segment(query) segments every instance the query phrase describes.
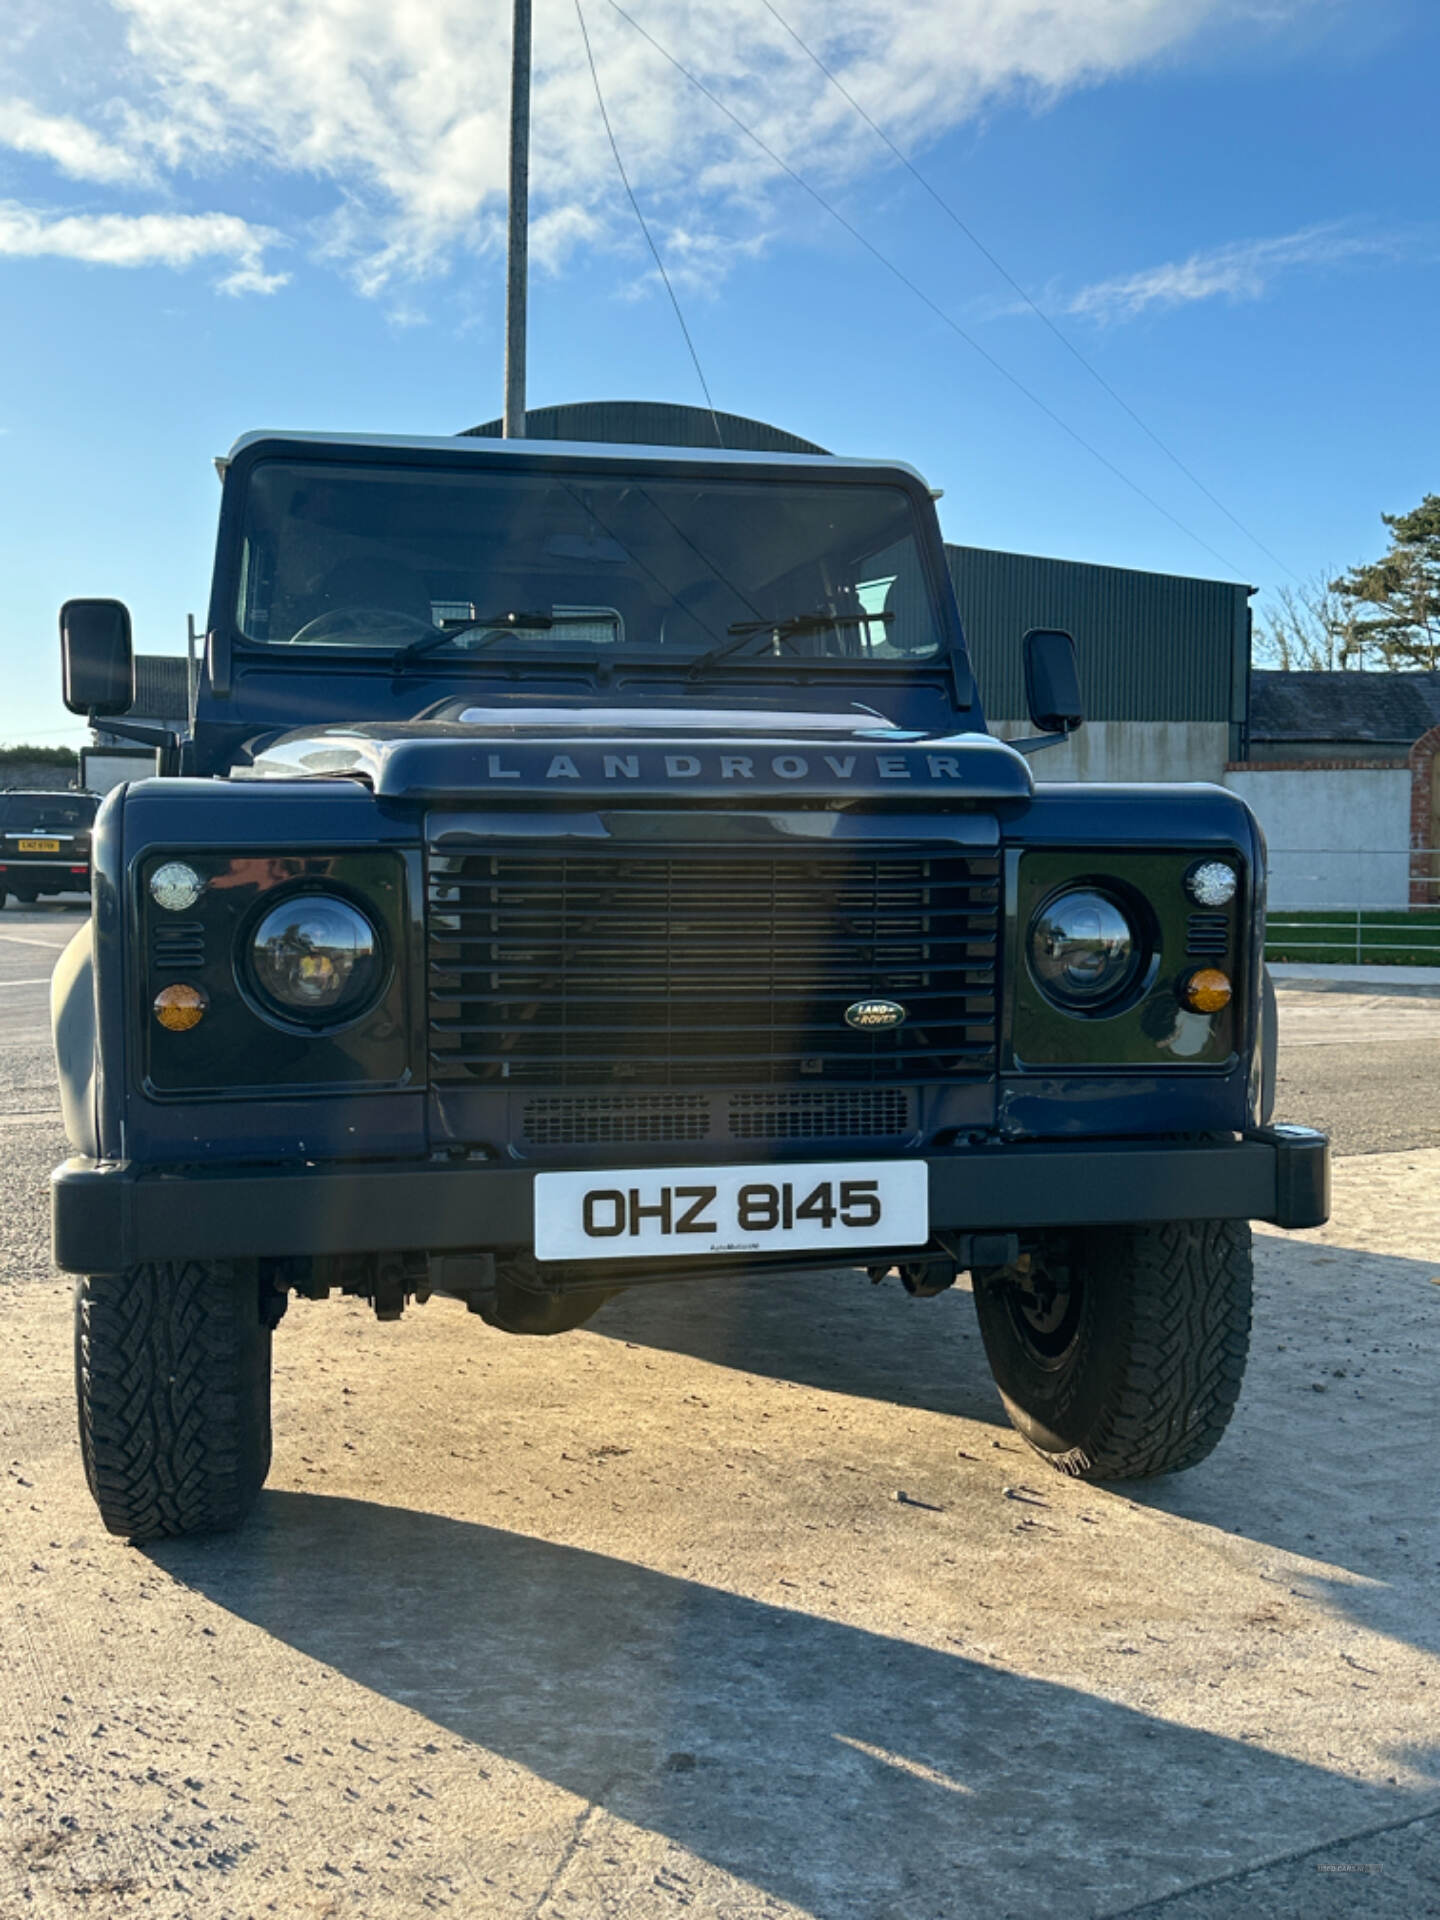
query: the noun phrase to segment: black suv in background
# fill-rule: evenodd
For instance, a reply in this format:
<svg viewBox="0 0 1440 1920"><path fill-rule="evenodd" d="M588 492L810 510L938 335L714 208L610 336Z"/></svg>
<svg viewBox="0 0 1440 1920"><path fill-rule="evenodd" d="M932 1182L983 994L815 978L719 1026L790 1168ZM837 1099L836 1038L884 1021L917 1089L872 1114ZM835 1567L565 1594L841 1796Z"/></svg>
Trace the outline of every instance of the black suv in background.
<svg viewBox="0 0 1440 1920"><path fill-rule="evenodd" d="M40 895L90 892L91 829L98 804L97 795L74 790L20 790L0 791L0 907L10 896L23 905L32 905Z"/></svg>

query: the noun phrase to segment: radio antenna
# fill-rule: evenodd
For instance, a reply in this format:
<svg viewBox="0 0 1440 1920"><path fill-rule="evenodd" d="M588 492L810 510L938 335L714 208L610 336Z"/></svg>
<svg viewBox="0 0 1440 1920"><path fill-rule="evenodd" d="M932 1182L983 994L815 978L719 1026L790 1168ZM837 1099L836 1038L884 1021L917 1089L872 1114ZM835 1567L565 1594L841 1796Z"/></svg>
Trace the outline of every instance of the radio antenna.
<svg viewBox="0 0 1440 1920"><path fill-rule="evenodd" d="M532 15L532 0L513 0L506 312L505 380L503 435L506 439L526 436L526 356L528 273L528 196Z"/></svg>

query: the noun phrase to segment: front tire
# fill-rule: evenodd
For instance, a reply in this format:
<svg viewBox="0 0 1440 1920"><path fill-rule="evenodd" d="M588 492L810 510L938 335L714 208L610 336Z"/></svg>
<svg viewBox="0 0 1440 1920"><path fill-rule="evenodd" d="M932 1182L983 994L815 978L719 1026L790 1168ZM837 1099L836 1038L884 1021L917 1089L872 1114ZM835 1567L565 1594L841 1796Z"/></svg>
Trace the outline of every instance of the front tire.
<svg viewBox="0 0 1440 1920"><path fill-rule="evenodd" d="M1248 1223L1202 1221L1078 1230L1050 1236L1016 1267L982 1270L974 1275L974 1298L987 1355L1009 1418L1023 1438L1057 1470L1091 1482L1140 1478L1186 1469L1206 1457L1221 1439L1238 1398L1248 1353L1253 1265Z"/></svg>
<svg viewBox="0 0 1440 1920"><path fill-rule="evenodd" d="M88 1276L76 1284L75 1357L80 1436L86 1478L107 1530L133 1542L232 1528L245 1517L265 1480L271 1456L270 1396L271 1340L254 1265L240 1262L182 1261L144 1264L119 1273Z"/></svg>

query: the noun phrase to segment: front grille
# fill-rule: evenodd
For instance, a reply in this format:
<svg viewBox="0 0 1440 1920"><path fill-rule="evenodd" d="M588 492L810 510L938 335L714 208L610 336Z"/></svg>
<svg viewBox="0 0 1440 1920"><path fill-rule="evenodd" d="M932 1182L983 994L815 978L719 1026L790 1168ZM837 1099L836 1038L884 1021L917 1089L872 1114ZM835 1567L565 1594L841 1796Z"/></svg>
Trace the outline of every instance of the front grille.
<svg viewBox="0 0 1440 1920"><path fill-rule="evenodd" d="M765 853L632 849L623 854L543 850L458 853L432 848L429 861L429 1011L432 1072L436 1078L509 1086L766 1086L834 1082L902 1084L989 1072L994 1058L999 884L996 857L922 851ZM904 1024L892 1030L852 1029L845 1009L866 997L895 999L907 1009Z"/></svg>

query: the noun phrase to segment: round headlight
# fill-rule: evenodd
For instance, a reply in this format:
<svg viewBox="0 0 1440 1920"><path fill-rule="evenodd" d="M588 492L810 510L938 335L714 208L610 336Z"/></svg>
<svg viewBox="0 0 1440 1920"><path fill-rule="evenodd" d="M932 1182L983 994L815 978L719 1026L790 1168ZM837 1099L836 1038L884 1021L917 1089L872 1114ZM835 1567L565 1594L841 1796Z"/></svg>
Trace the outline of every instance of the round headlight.
<svg viewBox="0 0 1440 1920"><path fill-rule="evenodd" d="M1238 883L1235 869L1224 861L1204 861L1193 866L1186 875L1186 888L1194 902L1202 907L1217 908L1228 904L1235 895Z"/></svg>
<svg viewBox="0 0 1440 1920"><path fill-rule="evenodd" d="M321 1024L357 1015L373 998L381 979L380 939L366 915L344 900L322 895L297 895L272 908L256 925L250 944L249 963L253 981L262 999L285 1017Z"/></svg>
<svg viewBox="0 0 1440 1920"><path fill-rule="evenodd" d="M1112 1000L1130 984L1140 962L1140 949L1133 926L1120 905L1111 897L1094 889L1076 889L1053 897L1035 915L1028 938L1031 972L1044 995L1061 1008L1086 1011Z"/></svg>

